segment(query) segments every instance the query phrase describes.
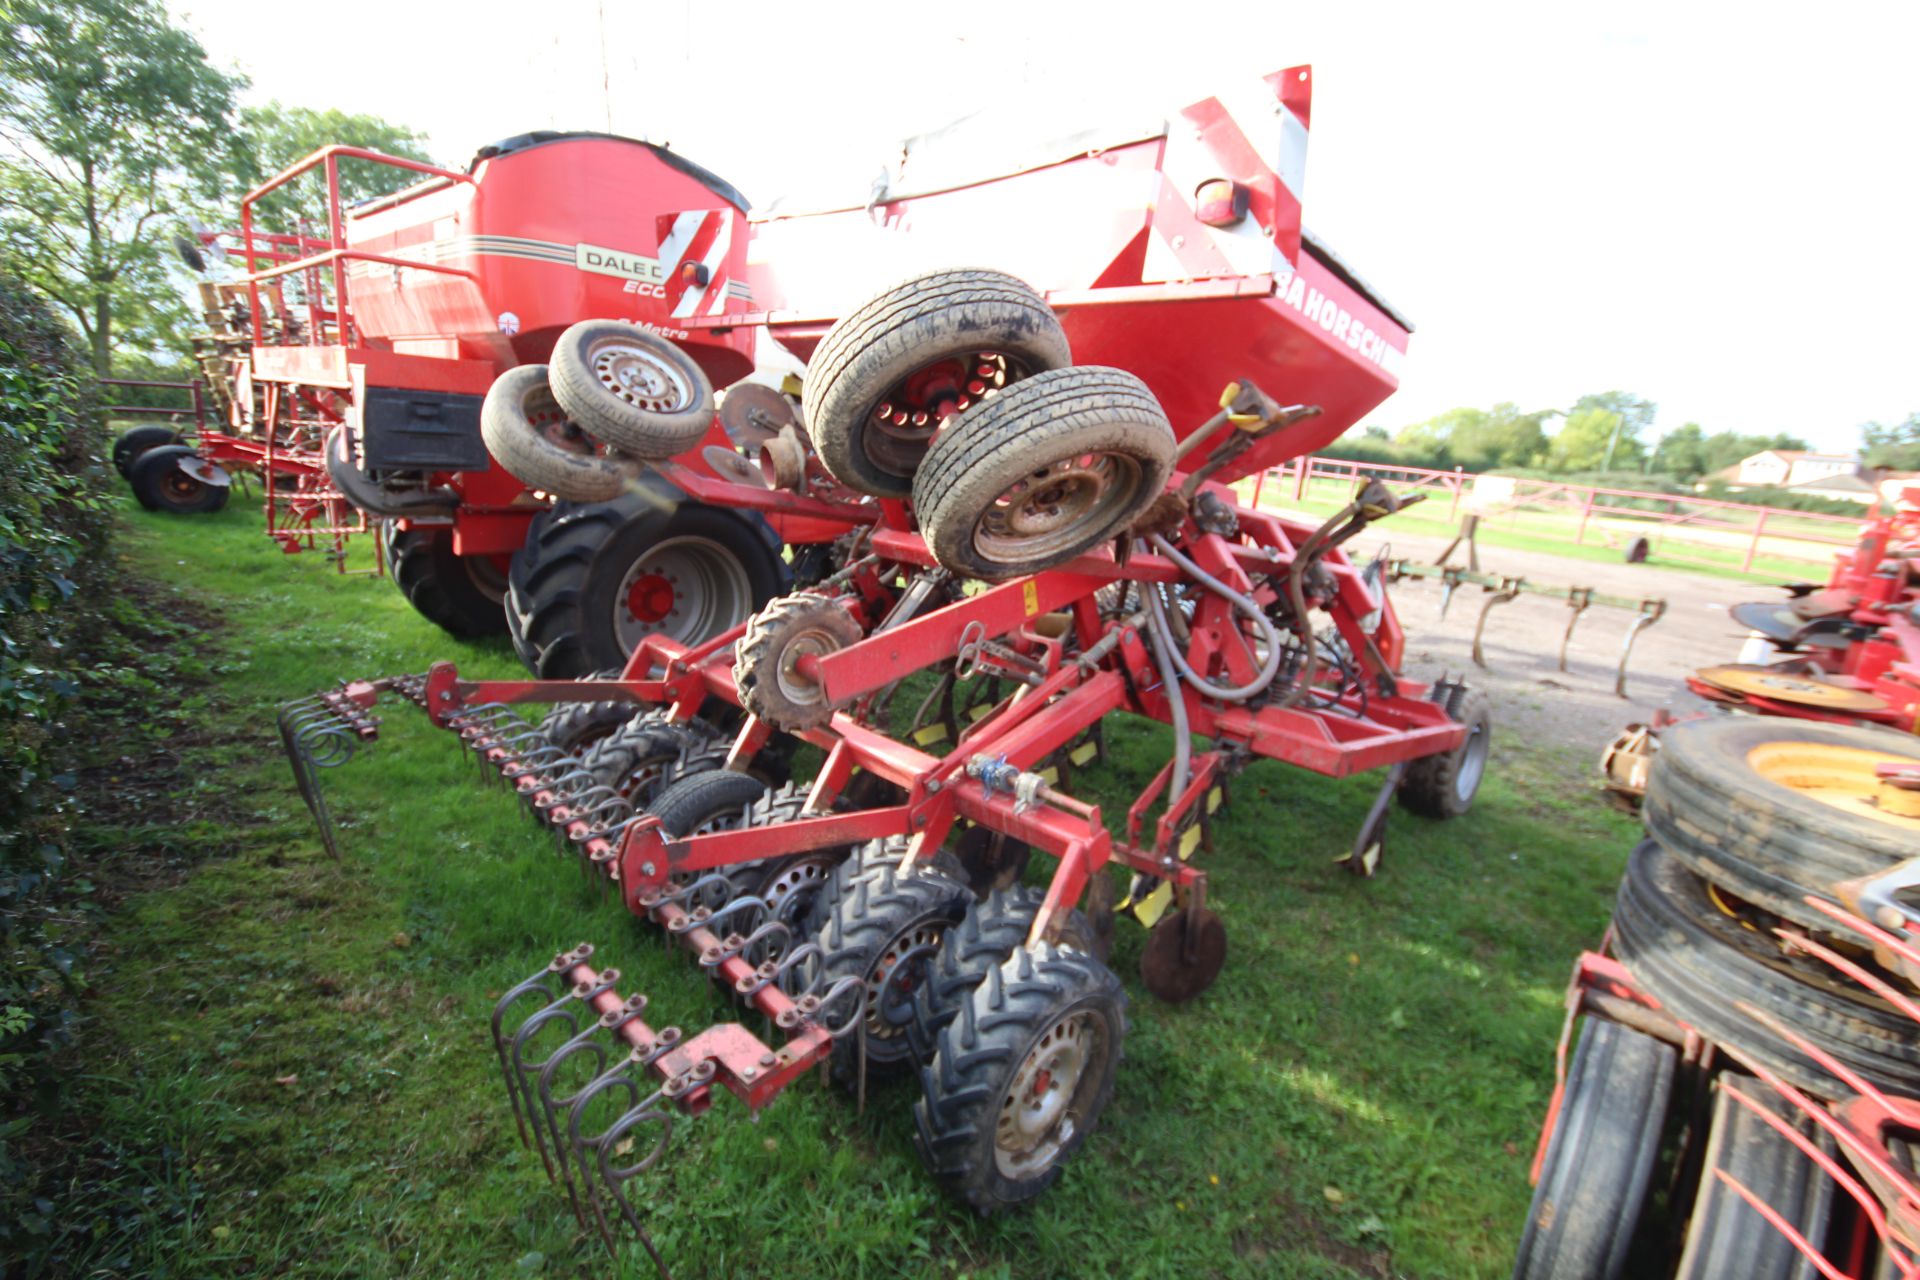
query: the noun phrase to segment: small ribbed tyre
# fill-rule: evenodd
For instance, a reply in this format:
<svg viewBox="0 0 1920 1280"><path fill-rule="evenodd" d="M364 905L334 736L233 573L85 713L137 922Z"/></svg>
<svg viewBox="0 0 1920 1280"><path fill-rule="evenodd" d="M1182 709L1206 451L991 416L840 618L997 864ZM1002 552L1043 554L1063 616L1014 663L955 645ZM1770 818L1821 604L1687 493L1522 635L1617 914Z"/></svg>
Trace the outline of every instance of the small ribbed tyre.
<svg viewBox="0 0 1920 1280"><path fill-rule="evenodd" d="M995 889L971 905L959 925L945 934L928 977L917 992L917 1030L931 1045L938 1033L951 1023L977 987L1016 950L1023 945L1047 893L1041 886L1018 884L1006 889ZM1094 954L1092 927L1080 910L1072 909L1063 925L1061 943L1087 954Z"/></svg>
<svg viewBox="0 0 1920 1280"><path fill-rule="evenodd" d="M897 1072L922 1061L929 1049L915 1032L915 994L930 972L944 934L961 922L972 897L965 885L924 862L883 866L875 876L854 878L844 889L815 940L823 952L818 989L826 992L845 977L857 978L864 989L859 1010L849 1014L862 1024L834 1043L831 1072L844 1086L857 1087L863 1066L871 1076Z"/></svg>
<svg viewBox="0 0 1920 1280"><path fill-rule="evenodd" d="M1698 874L1783 917L1814 929L1832 929L1832 921L1803 902L1808 893L1832 899L1834 884L1882 872L1920 852L1920 818L1904 817L1878 807L1875 765L1897 762L1920 764L1920 743L1913 736L1876 728L1831 725L1773 717L1731 716L1683 723L1665 730L1650 774L1643 812L1649 833Z"/></svg>
<svg viewBox="0 0 1920 1280"><path fill-rule="evenodd" d="M776 599L752 616L735 650L733 675L744 709L777 728L791 733L827 724L835 710L823 686L803 673L798 664L802 656L821 657L861 641L862 628L848 610L827 596L801 592Z"/></svg>
<svg viewBox="0 0 1920 1280"><path fill-rule="evenodd" d="M483 402L481 417L482 436L488 450L501 466L530 488L572 502L594 503L612 500L634 484L643 465L635 458L624 457L601 438L588 433L560 406L548 383L548 365L521 365L497 377Z"/></svg>
<svg viewBox="0 0 1920 1280"><path fill-rule="evenodd" d="M731 743L701 720L674 722L663 709L632 717L588 745L582 754L583 764L598 785L606 786L623 797L635 810L649 808L668 788L691 776L718 769L725 763Z"/></svg>
<svg viewBox="0 0 1920 1280"><path fill-rule="evenodd" d="M1023 1204L1050 1187L1093 1130L1112 1095L1127 1029L1126 996L1118 977L1097 959L1076 949L1045 943L1019 948L986 975L941 1034L931 1063L922 1072L923 1092L914 1109L916 1146L929 1170L950 1193L984 1216Z"/></svg>
<svg viewBox="0 0 1920 1280"><path fill-rule="evenodd" d="M672 837L683 838L745 828L770 826L797 816L805 804L806 790L793 784L770 790L765 783L749 775L719 769L681 778L663 790L646 810L659 819L663 832ZM713 909L754 888L764 880L769 863L761 859L697 872L678 873L670 878L674 885L706 880L706 885L695 897L695 903Z"/></svg>
<svg viewBox="0 0 1920 1280"><path fill-rule="evenodd" d="M190 446L162 444L148 449L132 463L129 479L134 496L146 510L183 514L211 513L221 510L227 503L230 486L209 484L182 470L181 463L199 459Z"/></svg>
<svg viewBox="0 0 1920 1280"><path fill-rule="evenodd" d="M561 333L550 358L550 382L559 405L588 433L639 459L661 462L697 446L713 424L715 395L706 375L688 353L671 342L634 325L608 320L583 320Z"/></svg>
<svg viewBox="0 0 1920 1280"><path fill-rule="evenodd" d="M1172 428L1152 394L1137 377L1117 369L1089 366L1043 372L964 412L948 424L916 473L912 492L923 535L939 564L964 577L996 581L1037 573L1063 563L1118 536L1161 493L1172 466L1175 444Z"/></svg>
<svg viewBox="0 0 1920 1280"><path fill-rule="evenodd" d="M646 704L624 701L603 700L554 703L537 725L549 744L582 756L594 745L641 715L650 713ZM591 682L619 679L622 669L612 668L595 673L587 679Z"/></svg>
<svg viewBox="0 0 1920 1280"><path fill-rule="evenodd" d="M111 459L116 470L124 478L130 478L133 464L150 449L165 445L177 445L183 442L179 433L170 427L154 424L143 424L129 429L118 436L112 446Z"/></svg>
<svg viewBox="0 0 1920 1280"><path fill-rule="evenodd" d="M1678 1056L1670 1045L1618 1024L1590 1017L1581 1032L1516 1258L1513 1280L1617 1280L1623 1273L1658 1156Z"/></svg>
<svg viewBox="0 0 1920 1280"><path fill-rule="evenodd" d="M950 269L917 276L878 295L835 323L816 348L805 378L805 417L809 433L828 472L848 488L882 497L907 497L913 490L913 477L942 421L1036 373L1068 366L1072 354L1057 317L1033 288L1013 276L990 270Z"/></svg>
<svg viewBox="0 0 1920 1280"><path fill-rule="evenodd" d="M1817 1266L1720 1176L1733 1178L1779 1215L1816 1250L1824 1248L1835 1183L1813 1160L1730 1092L1733 1088L1778 1118L1825 1153L1833 1154L1834 1141L1809 1118L1764 1084L1749 1076L1727 1073L1718 1078L1698 1192L1688 1222L1686 1240L1674 1280L1815 1280L1821 1275Z"/></svg>
<svg viewBox="0 0 1920 1280"><path fill-rule="evenodd" d="M1451 751L1411 761L1397 793L1401 804L1410 811L1429 818L1444 819L1463 815L1471 808L1485 773L1491 746L1492 729L1491 704L1485 692L1451 684L1445 688L1447 714L1469 730L1466 739Z"/></svg>
<svg viewBox="0 0 1920 1280"><path fill-rule="evenodd" d="M1791 1084L1823 1099L1843 1097L1852 1091L1811 1056L1748 1012L1749 1008L1777 1022L1876 1086L1910 1096L1920 1091L1920 1043L1912 1021L1892 1005L1811 958L1789 954L1771 930L1777 922L1703 881L1656 841L1643 841L1629 858L1614 914L1614 952L1640 985L1677 1018L1748 1063L1766 1067Z"/></svg>
<svg viewBox="0 0 1920 1280"><path fill-rule="evenodd" d="M801 935L816 938L822 931L837 904L856 883L877 878L888 868L897 869L903 862L909 844L908 837L896 836L868 841L853 848L848 855L835 863L813 896L808 908L798 919ZM964 882L964 871L957 857L947 848L935 850L929 861L932 867L953 880ZM842 806L855 809L871 806Z"/></svg>

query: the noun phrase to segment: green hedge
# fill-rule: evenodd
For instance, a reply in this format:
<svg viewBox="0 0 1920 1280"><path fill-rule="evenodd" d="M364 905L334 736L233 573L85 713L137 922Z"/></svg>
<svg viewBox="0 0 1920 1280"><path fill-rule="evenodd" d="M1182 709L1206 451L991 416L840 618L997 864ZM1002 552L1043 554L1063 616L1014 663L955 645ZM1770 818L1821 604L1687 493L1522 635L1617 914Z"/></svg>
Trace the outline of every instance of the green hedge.
<svg viewBox="0 0 1920 1280"><path fill-rule="evenodd" d="M107 477L96 386L84 353L36 295L0 272L0 944L5 961L0 980L0 1253L16 1232L33 1233L37 1209L28 1201L18 1153L20 1137L58 1091L50 1056L68 1041L88 921L68 908L62 877L76 811L73 743L63 727L83 679L77 656L101 627L101 610L113 595Z"/></svg>

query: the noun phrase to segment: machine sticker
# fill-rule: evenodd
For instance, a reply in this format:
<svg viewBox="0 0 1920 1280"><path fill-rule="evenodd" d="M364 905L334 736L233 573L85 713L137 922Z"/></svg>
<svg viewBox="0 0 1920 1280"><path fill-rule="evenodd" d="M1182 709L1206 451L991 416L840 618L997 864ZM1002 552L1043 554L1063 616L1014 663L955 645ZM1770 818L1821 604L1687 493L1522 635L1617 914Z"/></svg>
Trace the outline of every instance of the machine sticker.
<svg viewBox="0 0 1920 1280"><path fill-rule="evenodd" d="M581 243L576 245L576 266L581 270L654 285L664 284L666 277L665 271L658 259L606 247Z"/></svg>
<svg viewBox="0 0 1920 1280"><path fill-rule="evenodd" d="M1036 616L1040 613L1039 599L1036 584L1031 578L1023 583L1023 596L1025 612L1028 617Z"/></svg>

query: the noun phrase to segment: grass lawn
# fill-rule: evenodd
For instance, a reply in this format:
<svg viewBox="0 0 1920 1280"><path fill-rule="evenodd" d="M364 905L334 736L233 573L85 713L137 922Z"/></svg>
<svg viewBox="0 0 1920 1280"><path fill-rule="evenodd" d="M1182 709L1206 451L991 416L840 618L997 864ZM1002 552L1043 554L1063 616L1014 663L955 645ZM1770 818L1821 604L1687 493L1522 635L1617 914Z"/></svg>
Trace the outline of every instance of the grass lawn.
<svg viewBox="0 0 1920 1280"><path fill-rule="evenodd" d="M518 670L507 645L454 642L414 615L388 581L338 577L319 556L284 557L261 536L258 511L241 501L213 518L125 514L124 566L218 618L167 641L215 681L186 697L193 745L172 746L175 720L102 746L109 759L180 752L182 789L168 804L88 833L106 877L176 866L114 910L86 1009L81 1097L97 1141L114 1151L112 1185L73 1226L96 1275L496 1276L605 1274L604 1258L516 1138L486 1031L494 996L564 947L588 939L651 1000L654 1019L693 1032L731 1015L688 959L594 893L500 788L482 789L452 740L406 703L387 702L380 740L324 779L342 825L343 860L324 854L277 752L272 707L338 679L419 670L441 656L483 675ZM655 1240L677 1276L1505 1276L1528 1199L1526 1168L1549 1090L1563 988L1574 952L1600 935L1634 829L1595 797L1587 759L1496 740L1495 766L1473 814L1447 825L1396 814L1382 876L1363 883L1332 866L1364 815L1376 779L1333 783L1265 761L1241 774L1219 828L1211 899L1230 931L1229 965L1215 989L1187 1008L1161 1006L1137 983L1141 931L1123 922L1112 961L1132 993L1132 1029L1114 1103L1061 1183L1026 1212L984 1221L944 1200L910 1147L912 1084L877 1085L862 1116L843 1092L806 1081L752 1122L730 1097L676 1130L671 1158L638 1188ZM1130 720L1110 727L1114 758L1081 788L1117 818L1170 750L1165 729ZM653 1275L638 1247L628 1248L618 1274Z"/></svg>

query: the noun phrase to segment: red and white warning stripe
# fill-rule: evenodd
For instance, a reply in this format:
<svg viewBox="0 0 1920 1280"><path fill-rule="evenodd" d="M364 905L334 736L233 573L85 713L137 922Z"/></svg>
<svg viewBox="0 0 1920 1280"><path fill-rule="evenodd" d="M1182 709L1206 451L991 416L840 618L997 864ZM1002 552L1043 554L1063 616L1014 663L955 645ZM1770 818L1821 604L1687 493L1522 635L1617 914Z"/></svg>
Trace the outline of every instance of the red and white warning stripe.
<svg viewBox="0 0 1920 1280"><path fill-rule="evenodd" d="M1298 259L1311 96L1311 71L1303 65L1274 73L1188 107L1170 122L1162 166L1163 180L1156 206L1146 263L1146 280L1183 280L1224 276L1289 275ZM1195 213L1197 193L1203 185L1223 179L1239 184L1248 193L1248 215L1232 226L1214 227L1200 222Z"/></svg>
<svg viewBox="0 0 1920 1280"><path fill-rule="evenodd" d="M659 242L657 256L672 317L683 318L724 313L730 300L740 296L724 273L724 265L733 244L738 214L732 209L691 210L658 218ZM697 273L682 273L682 267L689 263L698 263L705 269Z"/></svg>

